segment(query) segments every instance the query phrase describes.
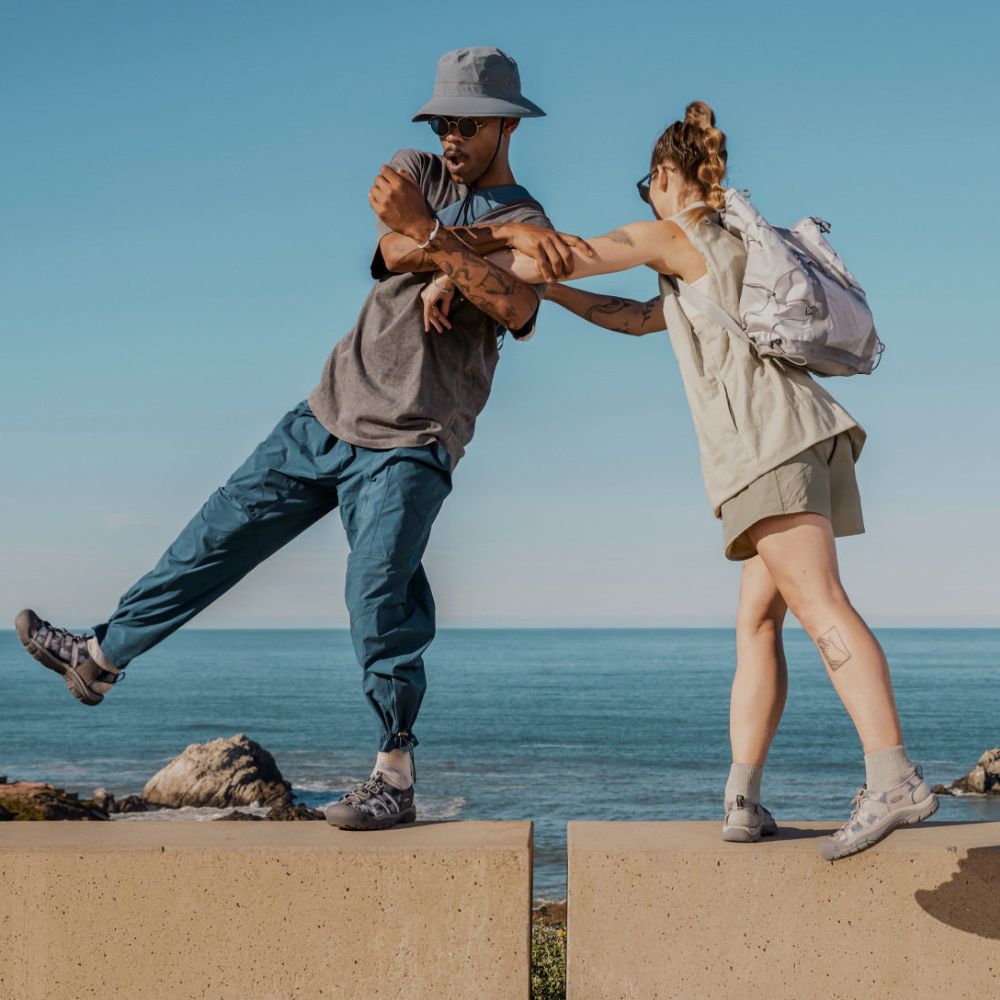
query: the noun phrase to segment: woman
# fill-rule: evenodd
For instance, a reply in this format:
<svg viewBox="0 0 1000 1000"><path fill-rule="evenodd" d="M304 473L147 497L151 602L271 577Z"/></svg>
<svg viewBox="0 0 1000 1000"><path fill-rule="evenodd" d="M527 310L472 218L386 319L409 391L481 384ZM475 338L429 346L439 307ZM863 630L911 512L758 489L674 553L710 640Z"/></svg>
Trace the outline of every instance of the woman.
<svg viewBox="0 0 1000 1000"><path fill-rule="evenodd" d="M820 846L829 861L866 849L900 825L916 823L936 812L937 802L905 750L885 653L846 595L838 573L835 538L864 532L854 467L866 433L834 399L804 371L755 354L748 341L731 334L677 298L670 279L677 277L699 289L731 315L737 315L746 257L743 243L719 224L727 159L725 138L707 104L696 102L658 138L640 192L651 205L657 221L630 223L574 251L572 279L646 264L660 274L661 296L642 303L550 284L547 297L601 327L638 336L668 328L697 431L706 486L716 516L722 520L726 557L743 562L737 625L737 665L731 693L730 730L733 762L725 789L723 839L750 843L777 831L774 819L761 803L761 779L766 757L784 708L788 682L781 630L789 609L817 646L834 687L854 723L864 750L867 782L855 799L851 818ZM438 275L425 291L425 326L443 329L452 293L447 280ZM533 260L506 252L494 258L527 282L541 281Z"/></svg>

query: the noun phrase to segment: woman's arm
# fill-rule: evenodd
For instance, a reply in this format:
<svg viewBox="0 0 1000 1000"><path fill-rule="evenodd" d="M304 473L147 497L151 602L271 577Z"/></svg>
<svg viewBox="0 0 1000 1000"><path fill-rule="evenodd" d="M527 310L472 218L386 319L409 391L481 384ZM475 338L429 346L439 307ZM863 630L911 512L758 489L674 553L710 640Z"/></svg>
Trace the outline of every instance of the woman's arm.
<svg viewBox="0 0 1000 1000"><path fill-rule="evenodd" d="M558 284L550 284L546 292L546 299L553 301L586 320L606 329L636 336L666 330L666 324L662 308L662 297L658 296L645 302L635 300L596 294Z"/></svg>
<svg viewBox="0 0 1000 1000"><path fill-rule="evenodd" d="M661 274L677 275L690 284L707 272L704 260L675 222L657 220L627 224L603 236L585 241L590 252L572 247L572 270L567 280L620 271L647 264ZM644 303L588 293L551 284L545 296L601 327L637 335L666 329L661 312L655 305L659 299ZM539 284L544 281L533 258L509 249L490 254L486 259L527 284ZM449 297L447 292L429 285L423 294L425 331L433 327L440 332L448 308L440 309L437 304Z"/></svg>
<svg viewBox="0 0 1000 1000"><path fill-rule="evenodd" d="M544 297L602 328L636 336L666 330L666 325L662 307L662 295L644 302L592 293L551 282L547 287ZM454 282L444 272L437 272L421 293L425 333L433 329L439 333L452 328L448 317L455 292Z"/></svg>
<svg viewBox="0 0 1000 1000"><path fill-rule="evenodd" d="M572 249L572 269L566 280L622 271L639 265L648 265L660 273L675 275L690 283L707 273L705 262L681 228L674 222L658 221L628 223L605 235L586 241L593 253L588 255L576 247ZM527 283L534 284L544 281L533 259L520 253L508 250L492 254L488 258Z"/></svg>

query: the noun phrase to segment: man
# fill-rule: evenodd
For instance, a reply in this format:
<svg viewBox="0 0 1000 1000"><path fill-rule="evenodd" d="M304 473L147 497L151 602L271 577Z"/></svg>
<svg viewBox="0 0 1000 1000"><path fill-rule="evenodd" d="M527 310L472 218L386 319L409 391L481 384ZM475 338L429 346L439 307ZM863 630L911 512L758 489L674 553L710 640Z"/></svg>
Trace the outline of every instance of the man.
<svg viewBox="0 0 1000 1000"><path fill-rule="evenodd" d="M354 328L334 348L317 389L284 417L231 478L212 495L153 568L125 594L112 617L88 636L53 627L29 609L18 614L15 629L29 653L63 677L72 694L86 705L99 704L130 662L206 608L263 560L337 506L351 546L345 587L353 644L363 671L363 690L380 723L379 744L373 776L326 810L330 824L350 829L379 829L414 820L413 728L425 689L423 655L435 633L435 606L421 561L435 517L451 488L452 473L473 433L475 420L489 394L503 329L522 339L531 334L541 294L482 259L480 255L511 246L533 256L546 278L566 274L575 239L555 236L541 206L513 180L508 155L510 138L521 118L545 114L521 95L517 63L497 49L473 48L446 53L439 62L434 95L413 120L430 122L441 142L442 156L403 150L379 173L369 199L384 220L372 265L373 285ZM452 310L453 337L427 336L422 325L419 292L436 268L448 274L464 297Z"/></svg>

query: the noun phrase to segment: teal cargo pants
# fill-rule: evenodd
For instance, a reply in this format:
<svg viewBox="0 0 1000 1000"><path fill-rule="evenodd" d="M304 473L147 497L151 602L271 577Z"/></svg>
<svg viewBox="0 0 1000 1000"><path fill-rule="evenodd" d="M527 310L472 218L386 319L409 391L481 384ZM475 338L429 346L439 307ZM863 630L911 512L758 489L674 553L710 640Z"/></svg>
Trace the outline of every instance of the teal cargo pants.
<svg viewBox="0 0 1000 1000"><path fill-rule="evenodd" d="M413 728L426 686L423 655L435 635L435 609L430 587L421 562L434 520L451 489L451 460L439 443L421 447L371 451L332 437L304 402L284 416L271 433L220 489L216 490L148 574L141 578L122 598L111 619L94 630L105 656L119 669L175 631L237 583L249 571L334 508L339 507L350 548L346 578L346 598L355 653L362 668L364 693L380 721L380 750L416 746Z"/></svg>

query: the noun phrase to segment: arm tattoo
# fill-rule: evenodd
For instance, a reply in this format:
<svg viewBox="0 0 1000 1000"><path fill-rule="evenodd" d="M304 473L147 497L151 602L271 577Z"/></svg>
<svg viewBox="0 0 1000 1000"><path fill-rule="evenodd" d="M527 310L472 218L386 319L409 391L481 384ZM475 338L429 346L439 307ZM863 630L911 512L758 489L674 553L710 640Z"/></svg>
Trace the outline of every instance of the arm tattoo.
<svg viewBox="0 0 1000 1000"><path fill-rule="evenodd" d="M633 300L616 297L608 297L603 300L587 308L582 317L588 321L599 324L597 317L605 317L610 318L636 304Z"/></svg>
<svg viewBox="0 0 1000 1000"><path fill-rule="evenodd" d="M506 242L497 233L495 227L488 225L446 228L466 247L478 255L485 255L506 247ZM417 248L411 238L399 234L392 234L393 238L389 244L397 255L394 261L396 268L413 272L437 270L432 255L428 251Z"/></svg>
<svg viewBox="0 0 1000 1000"><path fill-rule="evenodd" d="M641 326L644 327L648 323L652 316L654 310L662 301L662 297L658 296L647 301L642 308L642 317Z"/></svg>
<svg viewBox="0 0 1000 1000"><path fill-rule="evenodd" d="M644 303L629 299L607 296L588 307L581 313L582 318L603 327L627 334L638 334L644 331L652 316L655 308L662 300L658 296Z"/></svg>
<svg viewBox="0 0 1000 1000"><path fill-rule="evenodd" d="M851 652L835 626L817 638L817 645L827 665L831 671L836 671L851 659Z"/></svg>
<svg viewBox="0 0 1000 1000"><path fill-rule="evenodd" d="M529 286L508 272L472 251L450 231L441 231L428 252L436 266L449 275L468 301L506 327L515 330L524 325L524 312L537 306L536 294Z"/></svg>
<svg viewBox="0 0 1000 1000"><path fill-rule="evenodd" d="M633 240L629 234L622 228L618 228L608 233L603 237L614 242L632 247L635 245Z"/></svg>

